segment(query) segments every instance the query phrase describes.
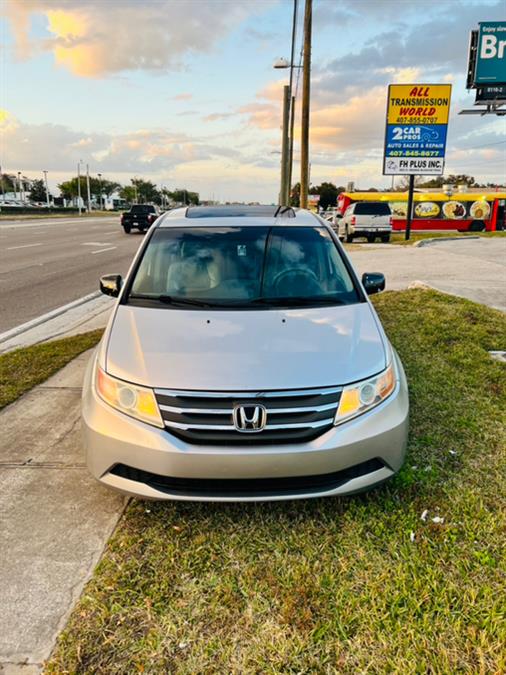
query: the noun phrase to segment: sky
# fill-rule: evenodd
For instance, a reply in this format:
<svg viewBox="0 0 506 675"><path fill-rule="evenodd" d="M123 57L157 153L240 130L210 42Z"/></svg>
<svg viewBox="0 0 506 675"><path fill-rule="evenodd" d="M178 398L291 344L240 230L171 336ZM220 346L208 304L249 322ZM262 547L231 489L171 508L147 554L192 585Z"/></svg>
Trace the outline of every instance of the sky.
<svg viewBox="0 0 506 675"><path fill-rule="evenodd" d="M293 0L30 0L3 0L1 4L0 163L4 172L18 172L35 179L47 169L50 188L74 175L80 159L95 174L127 184L132 176L143 177L170 189L183 187L199 192L202 199L275 202L279 192L282 90L289 72L271 67L277 58L290 56ZM469 31L481 21L506 19L503 0L314 0L311 90L310 160L312 185L328 180L342 186L353 180L359 188L390 186L391 178L382 176L382 156L388 83L451 83L453 88L445 173L473 175L479 182L504 182L506 175L506 117L457 116L460 109L473 107L474 97L465 88ZM294 181L300 176L299 151L300 82L297 104ZM299 0L297 64L300 50L304 1Z"/></svg>

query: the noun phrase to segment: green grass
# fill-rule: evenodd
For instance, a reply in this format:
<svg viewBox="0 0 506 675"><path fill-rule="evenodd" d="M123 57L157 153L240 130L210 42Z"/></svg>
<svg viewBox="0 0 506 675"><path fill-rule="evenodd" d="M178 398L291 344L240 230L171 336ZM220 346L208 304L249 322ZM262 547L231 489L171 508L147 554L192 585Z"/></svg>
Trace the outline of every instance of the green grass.
<svg viewBox="0 0 506 675"><path fill-rule="evenodd" d="M100 339L103 330L96 330L90 332L28 347L19 349L0 355L0 409L13 402L28 390L44 381L81 353L94 346Z"/></svg>
<svg viewBox="0 0 506 675"><path fill-rule="evenodd" d="M391 243L399 245L411 245L416 242L421 240L445 237L454 237L477 236L488 238L502 237L506 237L506 231L482 232L443 232L421 233L415 231L411 233L410 240L405 241L405 233L403 232L393 233L391 237Z"/></svg>
<svg viewBox="0 0 506 675"><path fill-rule="evenodd" d="M34 214L30 214L0 213L0 221L12 221L10 220L19 221L27 220L50 219L57 219L61 218L68 219L73 218L102 217L109 217L120 216L120 212L116 211L93 211L89 213L82 211L84 212L80 217L78 213L74 212L66 214L64 213Z"/></svg>
<svg viewBox="0 0 506 675"><path fill-rule="evenodd" d="M405 466L392 482L366 495L342 499L324 499L265 504L144 503L132 501L46 666L48 673L341 673L506 673L505 533L506 529L505 444L506 367L490 358L486 350L505 348L506 316L468 301L430 291L385 292L374 300L387 331L403 360L410 384L412 410L409 449ZM441 525L431 522L435 515L445 518ZM426 508L430 511L426 522L419 517Z"/></svg>

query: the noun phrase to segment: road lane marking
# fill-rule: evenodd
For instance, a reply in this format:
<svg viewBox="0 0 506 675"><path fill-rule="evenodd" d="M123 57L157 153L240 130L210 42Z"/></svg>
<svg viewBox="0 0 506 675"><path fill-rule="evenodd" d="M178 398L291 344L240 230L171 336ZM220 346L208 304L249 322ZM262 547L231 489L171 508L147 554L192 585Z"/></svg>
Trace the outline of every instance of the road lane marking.
<svg viewBox="0 0 506 675"><path fill-rule="evenodd" d="M116 246L111 246L111 247L103 249L93 251L90 253L95 254L100 253L116 249L118 247Z"/></svg>
<svg viewBox="0 0 506 675"><path fill-rule="evenodd" d="M109 242L83 242L85 243L81 243L81 245L88 246L108 246L112 244Z"/></svg>
<svg viewBox="0 0 506 675"><path fill-rule="evenodd" d="M41 243L34 243L32 244L21 245L10 247L8 247L7 250L13 250L26 248L31 247L44 245Z"/></svg>

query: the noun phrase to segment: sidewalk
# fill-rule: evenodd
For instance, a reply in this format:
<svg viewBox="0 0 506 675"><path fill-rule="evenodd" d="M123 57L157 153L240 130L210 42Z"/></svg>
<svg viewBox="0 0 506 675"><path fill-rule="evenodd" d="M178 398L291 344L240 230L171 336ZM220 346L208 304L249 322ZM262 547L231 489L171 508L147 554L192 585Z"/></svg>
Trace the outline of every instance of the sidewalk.
<svg viewBox="0 0 506 675"><path fill-rule="evenodd" d="M86 352L76 359L42 385L35 388L0 413L3 444L0 465L0 524L2 547L0 564L0 673L38 673L43 661L48 658L58 634L64 627L69 613L94 569L125 505L125 499L97 484L87 472L80 439L80 401L82 377L90 353Z"/></svg>

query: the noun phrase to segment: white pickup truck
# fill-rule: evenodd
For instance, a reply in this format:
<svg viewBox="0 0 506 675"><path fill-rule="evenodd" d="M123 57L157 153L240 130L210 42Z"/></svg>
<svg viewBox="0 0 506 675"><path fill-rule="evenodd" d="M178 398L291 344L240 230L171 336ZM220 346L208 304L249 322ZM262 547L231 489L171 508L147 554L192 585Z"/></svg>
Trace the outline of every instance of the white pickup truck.
<svg viewBox="0 0 506 675"><path fill-rule="evenodd" d="M377 237L383 242L389 242L392 229L392 216L390 207L388 202L356 202L348 206L343 216L340 218L336 215L334 219L334 227L338 233L339 237L345 239L346 242L352 242L354 238L361 237L365 237L369 243L373 243Z"/></svg>

